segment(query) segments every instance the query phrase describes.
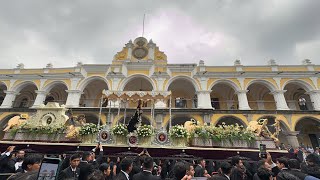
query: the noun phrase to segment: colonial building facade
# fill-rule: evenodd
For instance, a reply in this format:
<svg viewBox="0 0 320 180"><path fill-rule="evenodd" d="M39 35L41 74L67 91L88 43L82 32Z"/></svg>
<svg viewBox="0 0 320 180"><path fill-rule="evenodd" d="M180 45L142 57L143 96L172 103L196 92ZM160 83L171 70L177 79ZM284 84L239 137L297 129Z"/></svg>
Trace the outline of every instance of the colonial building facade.
<svg viewBox="0 0 320 180"><path fill-rule="evenodd" d="M239 60L235 61L233 66L206 66L203 60L196 64L169 64L165 53L160 51L158 46L150 40L141 37L127 43L120 52L115 55L112 64L86 64L78 63L75 67L63 68L53 68L52 64L48 64L44 69L25 69L22 63L14 69L0 69L0 123L2 130L10 118L17 114L24 113L33 114L39 105L52 101L64 104L75 114L85 114L87 121L97 123L100 117L102 125L108 122L112 124L126 121L134 111L138 102L121 100L109 102L104 99L101 104L102 90L123 91L171 91L172 95L171 102L161 99L143 102L144 109L143 122L153 125L158 128L168 128L169 118L173 124L181 124L192 118L203 124L220 124L224 122L228 124L236 123L246 126L251 121L256 121L262 118L269 118L270 130L275 118L280 119L282 128L280 140L286 144L297 146L301 143L315 147L320 145L320 65L314 65L308 60L304 60L302 65L277 65L275 61L271 59L266 66L243 66ZM102 104L102 114L98 113ZM169 108L172 112L170 117Z"/></svg>

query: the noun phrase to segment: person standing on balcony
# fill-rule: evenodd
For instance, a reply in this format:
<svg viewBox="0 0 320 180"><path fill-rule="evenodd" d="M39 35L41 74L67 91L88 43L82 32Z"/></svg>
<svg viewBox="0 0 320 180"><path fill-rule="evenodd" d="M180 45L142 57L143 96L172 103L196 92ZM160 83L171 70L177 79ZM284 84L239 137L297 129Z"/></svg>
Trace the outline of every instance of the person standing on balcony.
<svg viewBox="0 0 320 180"><path fill-rule="evenodd" d="M307 110L306 101L306 99L302 97L300 97L299 100L299 104L300 110Z"/></svg>

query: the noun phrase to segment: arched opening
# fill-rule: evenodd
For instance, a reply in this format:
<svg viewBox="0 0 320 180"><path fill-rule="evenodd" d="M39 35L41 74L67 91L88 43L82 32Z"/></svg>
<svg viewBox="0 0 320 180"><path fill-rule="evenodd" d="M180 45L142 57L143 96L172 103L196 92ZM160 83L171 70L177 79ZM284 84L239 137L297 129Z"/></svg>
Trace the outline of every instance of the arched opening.
<svg viewBox="0 0 320 180"><path fill-rule="evenodd" d="M67 86L65 84L59 83L58 83L50 90L46 97L44 104L47 104L49 102L56 102L60 104L61 105L66 103L66 100L68 95L66 91L67 90Z"/></svg>
<svg viewBox="0 0 320 180"><path fill-rule="evenodd" d="M121 118L118 122L118 123L123 124L125 123L126 125L128 124L130 120L133 115L134 114L129 114L126 116L126 120L124 123L124 117ZM146 116L142 116L141 119L141 124L143 125L147 124L145 125L151 125L150 121Z"/></svg>
<svg viewBox="0 0 320 180"><path fill-rule="evenodd" d="M280 120L280 124L281 132L280 130L278 138L280 142L281 143L288 144L286 132L290 131L289 130L289 128L281 121ZM268 121L267 126L270 132L273 133L276 131L275 126L272 126L276 123L275 122L276 117L272 116L264 116L259 119L268 119Z"/></svg>
<svg viewBox="0 0 320 180"><path fill-rule="evenodd" d="M131 79L124 85L123 91L152 91L153 89L153 87L150 81L143 77L135 77ZM126 106L129 107L134 108L132 107L137 107L137 102L131 101L129 103L128 101ZM151 102L149 101L146 101L142 102L142 107L151 107Z"/></svg>
<svg viewBox="0 0 320 180"><path fill-rule="evenodd" d="M172 117L171 124L173 126L177 125L181 125L184 126L184 124L186 121L190 121L192 118L192 116L186 115L174 115L176 116ZM169 123L170 123L168 120L166 127L166 128L169 133Z"/></svg>
<svg viewBox="0 0 320 180"><path fill-rule="evenodd" d="M108 85L107 84L104 80L100 79L92 79L85 87L81 96L80 101L80 107L100 107L100 103L102 95L102 91L108 89Z"/></svg>
<svg viewBox="0 0 320 180"><path fill-rule="evenodd" d="M285 94L285 98L287 102L288 106L291 110L313 110L313 104L311 100L309 95L305 94L307 90L305 87L303 87L300 83L294 82L292 82L285 85L284 90L286 90Z"/></svg>
<svg viewBox="0 0 320 180"><path fill-rule="evenodd" d="M272 110L276 109L276 104L273 95L271 94L271 90L268 86L263 83L257 82L255 82L250 85L249 86L247 89L248 90L247 95L249 105L252 110Z"/></svg>
<svg viewBox="0 0 320 180"><path fill-rule="evenodd" d="M300 119L296 125L295 128L296 131L299 131L299 134L297 135L299 143L302 145L309 146L309 147L312 146L313 148L318 147L319 147L320 143L320 120L315 118L310 117L307 117Z"/></svg>
<svg viewBox="0 0 320 180"><path fill-rule="evenodd" d="M13 107L18 108L24 108L31 107L33 104L36 98L37 94L36 95L35 91L38 90L34 83L27 83L23 85L16 91L19 92L19 95L17 95L13 104ZM21 89L20 91L18 90Z"/></svg>
<svg viewBox="0 0 320 180"><path fill-rule="evenodd" d="M222 109L227 110L234 109L238 109L238 98L233 87L232 88L229 84L222 82L213 86L211 90L212 90L210 94L211 102L212 107L215 109Z"/></svg>
<svg viewBox="0 0 320 180"><path fill-rule="evenodd" d="M89 113L87 113L83 114L85 115L86 123L89 123L98 124L99 118L97 115ZM100 126L102 124L100 120Z"/></svg>
<svg viewBox="0 0 320 180"><path fill-rule="evenodd" d="M3 139L5 132L3 131L6 127L8 122L11 118L15 116L19 115L21 114L11 114L3 118L0 122L0 139Z"/></svg>
<svg viewBox="0 0 320 180"><path fill-rule="evenodd" d="M178 78L171 82L171 83L168 88L168 91L171 91L172 95L172 98L171 107L180 108L197 108L197 103L198 103L196 94L195 93L196 91L194 85L189 80L181 78ZM168 108L169 106L169 100L168 102Z"/></svg>
<svg viewBox="0 0 320 180"><path fill-rule="evenodd" d="M5 90L6 92L7 88L6 85L5 85L1 83L0 84L0 106L1 106L6 95Z"/></svg>
<svg viewBox="0 0 320 180"><path fill-rule="evenodd" d="M246 127L246 124L240 119L236 117L232 116L225 116L221 118L220 118L216 124L216 126L222 125L222 123L225 123L227 125L236 125L234 124L243 125L241 126Z"/></svg>

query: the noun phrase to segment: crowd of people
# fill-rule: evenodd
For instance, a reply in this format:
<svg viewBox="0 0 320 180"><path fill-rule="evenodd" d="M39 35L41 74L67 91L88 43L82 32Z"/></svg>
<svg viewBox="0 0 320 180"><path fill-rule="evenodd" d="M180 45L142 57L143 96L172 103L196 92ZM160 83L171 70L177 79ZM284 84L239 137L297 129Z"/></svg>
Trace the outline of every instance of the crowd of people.
<svg viewBox="0 0 320 180"><path fill-rule="evenodd" d="M284 157L273 159L268 152L266 157L257 162L249 161L241 156L235 156L222 161L216 161L201 159L166 158L160 159L151 157L146 149L141 152L141 153L134 157L114 157L104 155L102 146L98 144L92 151L78 152L71 154L65 154L55 157L60 159L61 162L56 172L38 179L80 180L159 180L163 179L176 180L202 179L217 180L279 180L305 180L320 179L320 162L319 149L316 149L314 152L304 156L300 159L297 154L293 156ZM0 162L0 179L21 180L28 180L37 179L41 165L45 156L35 153L29 153L22 150L15 150L15 146L9 146L5 152L1 153Z"/></svg>

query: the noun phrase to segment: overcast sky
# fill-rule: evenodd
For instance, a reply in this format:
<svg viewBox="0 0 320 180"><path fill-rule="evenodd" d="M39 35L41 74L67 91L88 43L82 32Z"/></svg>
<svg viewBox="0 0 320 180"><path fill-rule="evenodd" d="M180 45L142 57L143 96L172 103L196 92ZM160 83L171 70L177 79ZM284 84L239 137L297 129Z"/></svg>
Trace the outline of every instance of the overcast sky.
<svg viewBox="0 0 320 180"><path fill-rule="evenodd" d="M178 1L168 0L112 0L64 0L30 0L26 1L16 0L1 1L0 8L0 68L15 68L18 63L24 63L26 68L43 68L50 62L56 67L67 67L74 66L79 61L88 64L94 63L101 64L110 64L114 55L131 39L141 36L143 14L146 13L145 26L145 37L154 41L167 55L169 63L198 63L200 59L205 61L205 65L232 65L236 59L240 59L243 65L266 65L269 59L275 59L278 64L301 64L302 59L309 59L315 64L320 64L320 0L202 0L182 0Z"/></svg>

